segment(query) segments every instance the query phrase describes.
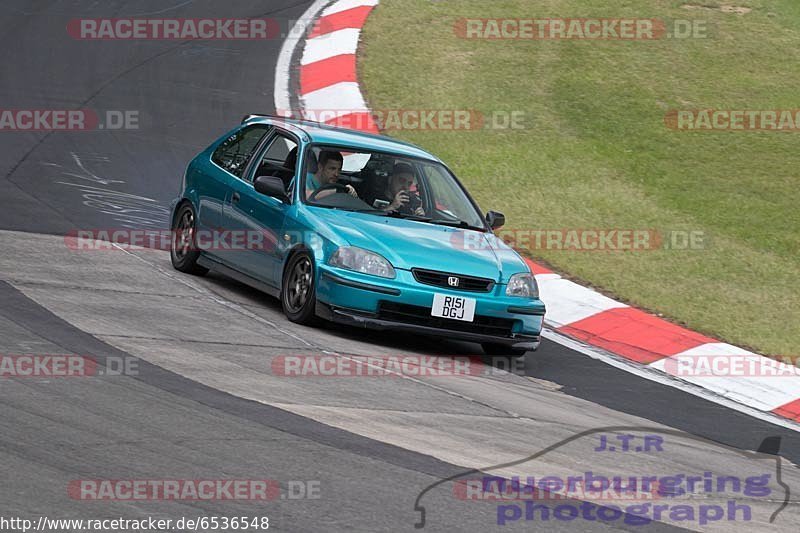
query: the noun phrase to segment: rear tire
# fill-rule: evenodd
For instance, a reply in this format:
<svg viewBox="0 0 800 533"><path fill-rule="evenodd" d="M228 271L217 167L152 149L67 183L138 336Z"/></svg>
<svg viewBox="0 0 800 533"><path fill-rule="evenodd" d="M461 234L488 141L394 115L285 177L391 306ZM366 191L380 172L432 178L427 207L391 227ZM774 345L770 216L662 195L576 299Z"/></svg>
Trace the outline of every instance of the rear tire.
<svg viewBox="0 0 800 533"><path fill-rule="evenodd" d="M497 343L482 343L481 345L486 355L495 356L501 356L522 357L529 351L525 349L515 348L505 345Z"/></svg>
<svg viewBox="0 0 800 533"><path fill-rule="evenodd" d="M200 253L196 245L196 216L193 207L188 203L184 203L177 211L172 224L170 256L173 267L177 270L185 273L202 276L207 273L208 269L197 264Z"/></svg>
<svg viewBox="0 0 800 533"><path fill-rule="evenodd" d="M312 256L307 251L301 251L291 257L286 267L282 281L281 302L284 313L290 321L300 324L310 326L317 325L320 321L316 314L316 298L314 268L314 262Z"/></svg>

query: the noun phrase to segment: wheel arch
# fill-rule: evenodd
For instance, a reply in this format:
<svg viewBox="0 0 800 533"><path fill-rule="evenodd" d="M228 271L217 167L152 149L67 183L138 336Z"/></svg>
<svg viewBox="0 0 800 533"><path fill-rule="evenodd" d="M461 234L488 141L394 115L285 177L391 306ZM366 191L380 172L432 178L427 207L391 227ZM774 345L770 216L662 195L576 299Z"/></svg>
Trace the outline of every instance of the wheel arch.
<svg viewBox="0 0 800 533"><path fill-rule="evenodd" d="M197 209L193 202L187 197L182 197L176 204L171 214L170 225L170 229L174 228L176 222L176 218L178 213L182 207L189 204L195 213L195 217L197 214Z"/></svg>
<svg viewBox="0 0 800 533"><path fill-rule="evenodd" d="M312 249L303 243L298 243L292 247L285 255L281 269L280 287L282 291L284 277L285 277L287 268L292 258L302 252L306 252L310 254L314 265L314 281L316 284L318 276L316 274L317 264L317 259Z"/></svg>

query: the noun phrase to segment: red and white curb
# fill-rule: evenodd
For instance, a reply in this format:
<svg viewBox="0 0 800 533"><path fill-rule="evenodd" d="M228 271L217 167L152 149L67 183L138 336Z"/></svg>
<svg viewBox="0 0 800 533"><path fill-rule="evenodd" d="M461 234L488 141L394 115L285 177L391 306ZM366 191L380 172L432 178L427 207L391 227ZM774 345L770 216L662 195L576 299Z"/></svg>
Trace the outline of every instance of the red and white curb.
<svg viewBox="0 0 800 533"><path fill-rule="evenodd" d="M680 381L690 384L688 391L727 405L743 406L745 411L771 421L778 421L774 415L800 423L800 373L797 366L778 362L689 330L605 296L600 293L566 279L533 261L527 260L539 284L541 297L547 306L546 324L555 340L566 338L572 347L580 347L601 358L623 360L634 365L635 373L651 377L660 373L671 382ZM290 110L289 83L291 78L299 82L299 109L295 106L294 115L311 118L327 115L326 123L363 124L362 129L372 133L379 133L358 84L356 56L361 28L379 0L318 0L306 12L292 35L301 36L285 42L277 68L275 98L277 111ZM704 363L715 365L704 375L699 375ZM291 56L300 49L299 63L291 64Z"/></svg>
<svg viewBox="0 0 800 533"><path fill-rule="evenodd" d="M306 118L317 120L322 116L324 122L334 125L343 124L362 124L364 130L373 133L379 133L363 96L357 79L356 54L361 30L371 10L378 4L378 0L342 0L332 2L325 0L315 2L304 14L291 33L295 38L287 39L280 53L276 76L275 98L278 114L299 114ZM299 83L299 109L291 105L289 81L293 75ZM291 58L298 46L302 46L298 66L295 70L291 64Z"/></svg>

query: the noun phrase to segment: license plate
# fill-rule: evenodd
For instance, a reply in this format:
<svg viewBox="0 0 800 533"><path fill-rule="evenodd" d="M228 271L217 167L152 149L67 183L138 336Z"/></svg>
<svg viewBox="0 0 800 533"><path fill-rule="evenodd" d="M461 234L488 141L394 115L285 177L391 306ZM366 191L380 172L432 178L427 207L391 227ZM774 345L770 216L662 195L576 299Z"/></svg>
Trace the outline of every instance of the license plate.
<svg viewBox="0 0 800 533"><path fill-rule="evenodd" d="M431 313L432 316L457 320L473 322L476 304L476 299L440 294L434 294L433 303Z"/></svg>

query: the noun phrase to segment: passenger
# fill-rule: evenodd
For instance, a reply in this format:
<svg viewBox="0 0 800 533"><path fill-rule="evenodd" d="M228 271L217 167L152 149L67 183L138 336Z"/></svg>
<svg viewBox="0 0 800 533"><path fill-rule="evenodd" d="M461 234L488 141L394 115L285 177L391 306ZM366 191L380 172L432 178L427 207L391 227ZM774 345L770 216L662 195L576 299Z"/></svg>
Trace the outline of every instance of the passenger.
<svg viewBox="0 0 800 533"><path fill-rule="evenodd" d="M396 211L407 214L413 214L419 216L425 216L426 214L421 204L418 192L411 192L412 188L416 189L416 181L413 168L410 164L401 162L394 165L392 172L387 182L387 187L384 193L385 200L390 202L388 206L383 207L383 211Z"/></svg>

